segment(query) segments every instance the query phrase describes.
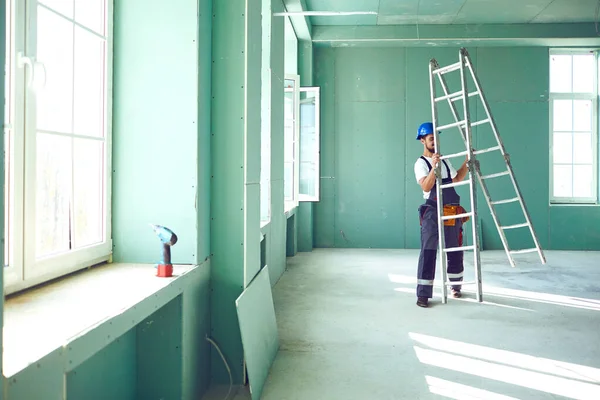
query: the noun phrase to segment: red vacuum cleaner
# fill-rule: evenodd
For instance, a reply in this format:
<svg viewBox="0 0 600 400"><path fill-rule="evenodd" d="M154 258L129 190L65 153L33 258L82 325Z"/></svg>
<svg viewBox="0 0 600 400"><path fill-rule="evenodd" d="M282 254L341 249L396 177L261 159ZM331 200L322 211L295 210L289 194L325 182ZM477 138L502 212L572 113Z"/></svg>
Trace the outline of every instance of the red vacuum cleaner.
<svg viewBox="0 0 600 400"><path fill-rule="evenodd" d="M162 259L160 263L156 266L157 270L157 277L173 277L173 267L171 263L171 253L170 249L177 241L177 235L172 231L169 228L159 225L150 224L150 225L161 241L163 245L162 252Z"/></svg>

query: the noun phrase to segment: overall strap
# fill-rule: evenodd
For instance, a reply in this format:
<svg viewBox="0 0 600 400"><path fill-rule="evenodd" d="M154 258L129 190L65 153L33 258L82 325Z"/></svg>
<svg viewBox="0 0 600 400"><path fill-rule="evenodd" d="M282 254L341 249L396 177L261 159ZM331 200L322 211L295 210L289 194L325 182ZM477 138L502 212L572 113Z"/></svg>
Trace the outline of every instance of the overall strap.
<svg viewBox="0 0 600 400"><path fill-rule="evenodd" d="M448 165L445 160L442 160L442 162L443 162L447 172L447 177L450 178L451 178L451 173ZM431 171L432 167L432 166L428 160L423 156L420 156L421 159L425 161L428 167L429 171Z"/></svg>

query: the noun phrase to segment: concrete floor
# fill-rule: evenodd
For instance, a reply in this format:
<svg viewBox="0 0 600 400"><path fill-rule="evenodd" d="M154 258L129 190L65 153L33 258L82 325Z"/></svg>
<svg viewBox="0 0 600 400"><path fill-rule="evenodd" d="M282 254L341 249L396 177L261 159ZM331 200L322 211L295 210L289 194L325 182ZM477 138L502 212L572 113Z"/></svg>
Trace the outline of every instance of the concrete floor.
<svg viewBox="0 0 600 400"><path fill-rule="evenodd" d="M503 251L482 252L484 303L475 302L474 285L464 287L463 299L449 299L447 304L441 304L439 285L429 310L416 307L415 279L418 250L392 250L316 249L288 259L288 269L274 288L273 294L280 337L280 349L265 386L262 400L367 399L600 399L600 252L545 252L549 264L541 265L535 254L519 256L516 268L512 270ZM473 280L472 257L465 255L466 281ZM236 388L230 399L241 400L250 398L245 388Z"/></svg>

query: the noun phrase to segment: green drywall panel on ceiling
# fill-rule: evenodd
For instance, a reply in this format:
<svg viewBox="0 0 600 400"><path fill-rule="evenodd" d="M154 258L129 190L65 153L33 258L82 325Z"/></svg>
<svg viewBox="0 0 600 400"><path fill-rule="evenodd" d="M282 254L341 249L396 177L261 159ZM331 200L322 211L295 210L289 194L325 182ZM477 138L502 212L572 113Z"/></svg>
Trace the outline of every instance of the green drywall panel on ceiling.
<svg viewBox="0 0 600 400"><path fill-rule="evenodd" d="M152 223L164 225L174 230L179 240L172 252L172 263L195 263L197 243L196 224L198 109L198 49L197 38L198 34L197 1L191 0L169 1L149 3L141 0L115 2L114 34L113 147L112 227L115 262L158 262L160 255L160 242L148 225Z"/></svg>
<svg viewBox="0 0 600 400"><path fill-rule="evenodd" d="M279 338L269 276L268 267L264 267L236 301L237 312L244 348L250 391L253 399L259 400L270 370L279 349Z"/></svg>
<svg viewBox="0 0 600 400"><path fill-rule="evenodd" d="M476 23L480 24L495 23L504 23L509 24L522 23L526 23L530 21L547 7L550 2L549 0L527 0L525 5L523 0L502 0L502 2L478 1L466 1L460 11L456 16L454 23L467 23L471 24Z"/></svg>
<svg viewBox="0 0 600 400"><path fill-rule="evenodd" d="M198 191L196 196L198 237L197 238L197 259L199 264L210 256L210 203L211 169L211 150L210 146L211 130L211 78L212 64L210 55L212 51L212 0L199 0L198 66L198 144L197 148L198 160Z"/></svg>
<svg viewBox="0 0 600 400"><path fill-rule="evenodd" d="M556 0L549 4L547 8L535 18L532 22L539 23L573 22L595 22L595 9L598 3L594 0L582 0L578 1L568 0Z"/></svg>
<svg viewBox="0 0 600 400"><path fill-rule="evenodd" d="M141 400L154 398L161 399L178 399L182 398L182 298L180 294L136 326L136 338L137 382L138 386L137 398Z"/></svg>
<svg viewBox="0 0 600 400"><path fill-rule="evenodd" d="M182 389L183 399L200 399L210 386L210 362L211 350L210 345L206 338L210 333L210 272L211 268L209 259L204 265L200 265L201 270L195 281L189 283L186 289L182 294L183 319L182 338L183 364Z"/></svg>
<svg viewBox="0 0 600 400"><path fill-rule="evenodd" d="M136 339L136 329L131 329L73 370L68 373L66 379L66 399L73 400L135 399L138 388L136 384L137 380Z"/></svg>

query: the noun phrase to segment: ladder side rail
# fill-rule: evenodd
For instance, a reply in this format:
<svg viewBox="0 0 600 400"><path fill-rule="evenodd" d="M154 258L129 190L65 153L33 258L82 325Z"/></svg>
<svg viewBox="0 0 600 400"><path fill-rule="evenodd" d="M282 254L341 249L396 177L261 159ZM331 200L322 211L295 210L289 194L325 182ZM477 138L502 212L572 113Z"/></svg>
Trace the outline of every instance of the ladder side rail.
<svg viewBox="0 0 600 400"><path fill-rule="evenodd" d="M449 95L448 85L447 84L445 78L443 74L438 74L438 77L445 96ZM456 107L454 103L451 99L447 99L449 105L454 119L457 124L460 121L458 117L458 113ZM466 147L467 147L466 135L463 129L465 128L461 125L458 127L461 133L461 136L464 142Z"/></svg>
<svg viewBox="0 0 600 400"><path fill-rule="evenodd" d="M477 283L477 301L482 303L482 284L481 271L480 248L478 233L478 222L476 204L476 189L474 183L474 163L477 159L473 153L472 140L472 135L469 106L467 82L465 75L465 56L461 50L459 56L461 63L460 73L462 90L464 98L463 99L464 115L466 123L466 136L468 156L469 179L471 183L469 188L470 192L471 210L473 214L472 223L472 228L474 252L475 279Z"/></svg>
<svg viewBox="0 0 600 400"><path fill-rule="evenodd" d="M509 260L511 267L515 267L515 264L510 252L510 248L509 248L505 233L500 227L501 226L498 220L494 206L492 203L491 198L484 179L482 179L481 173L478 162L475 166L476 173L485 198L491 213L494 222L498 231L504 248L507 256Z"/></svg>
<svg viewBox="0 0 600 400"><path fill-rule="evenodd" d="M530 231L538 252L538 254L543 264L545 264L546 260L533 226L528 210L523 200L522 193L514 175L513 169L507 154L506 153L504 145L497 131L497 126L495 120L491 114L487 100L482 90L479 80L474 71L470 58L466 49L463 49L466 61L473 80L479 93L485 111L502 154L505 160L509 174L520 203L522 211L529 226ZM498 224L497 225L498 230L501 231L501 230Z"/></svg>
<svg viewBox="0 0 600 400"><path fill-rule="evenodd" d="M438 252L437 263L442 275L442 283L447 281L446 261L445 242L444 227L442 219L443 202L441 184L442 186L441 171L441 160L435 168L436 178L437 211L438 233ZM437 64L437 60L431 59L429 64L430 94L434 140L434 151L439 154L440 149L439 136L437 129L437 113L435 99L435 89L434 70ZM442 286L442 302L447 303L447 287L444 283Z"/></svg>

